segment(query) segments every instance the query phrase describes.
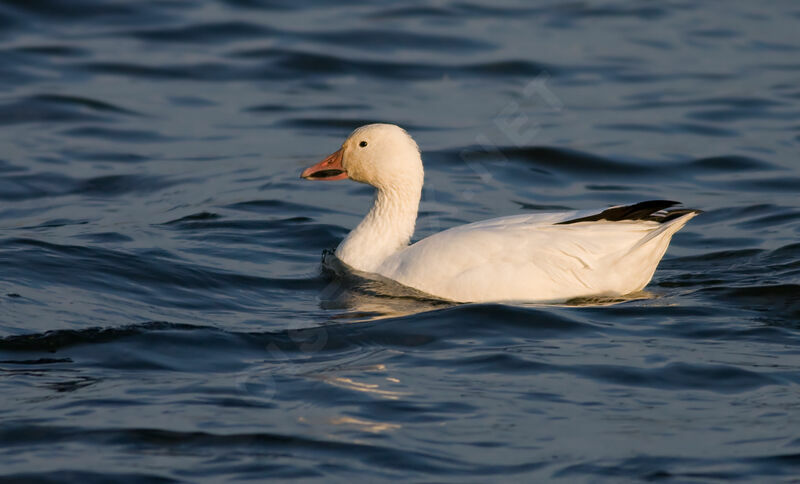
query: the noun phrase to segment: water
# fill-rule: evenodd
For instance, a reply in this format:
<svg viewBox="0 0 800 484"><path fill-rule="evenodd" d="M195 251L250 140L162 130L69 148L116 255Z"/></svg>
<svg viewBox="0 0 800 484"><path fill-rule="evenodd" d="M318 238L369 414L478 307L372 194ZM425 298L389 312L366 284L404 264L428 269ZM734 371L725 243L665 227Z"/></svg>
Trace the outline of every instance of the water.
<svg viewBox="0 0 800 484"><path fill-rule="evenodd" d="M457 2L276 2L260 0L138 2L131 0L8 0L0 4L0 457L3 480L98 482L207 482L298 477L308 481L395 480L450 482L507 480L618 481L632 480L793 482L800 473L800 69L799 7L793 2ZM563 306L447 305L358 280L338 279L320 271L320 254L338 243L366 212L372 192L358 183L307 183L297 178L301 169L331 153L352 128L370 121L390 121L408 128L423 149L427 173L417 238L469 221L530 211L597 208L655 198L678 200L705 211L677 235L647 291L622 301L583 301Z"/></svg>

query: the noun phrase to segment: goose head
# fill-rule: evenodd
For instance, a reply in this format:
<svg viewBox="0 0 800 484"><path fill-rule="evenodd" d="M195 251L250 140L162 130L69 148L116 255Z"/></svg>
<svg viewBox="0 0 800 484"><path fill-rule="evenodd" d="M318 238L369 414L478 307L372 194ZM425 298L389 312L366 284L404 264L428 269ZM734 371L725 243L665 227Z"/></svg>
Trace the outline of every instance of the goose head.
<svg viewBox="0 0 800 484"><path fill-rule="evenodd" d="M401 188L414 188L421 189L424 173L419 149L416 143L406 131L396 125L388 124L369 124L356 129L347 138L339 149L317 164L308 168L301 173L301 178L313 180L338 180L347 178L371 185L380 190L393 190Z"/></svg>

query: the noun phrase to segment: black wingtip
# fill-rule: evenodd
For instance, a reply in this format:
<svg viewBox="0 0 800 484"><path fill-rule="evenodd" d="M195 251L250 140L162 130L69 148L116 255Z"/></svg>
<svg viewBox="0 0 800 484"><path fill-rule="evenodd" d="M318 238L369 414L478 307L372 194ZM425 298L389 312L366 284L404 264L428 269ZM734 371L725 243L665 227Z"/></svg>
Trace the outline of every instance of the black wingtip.
<svg viewBox="0 0 800 484"><path fill-rule="evenodd" d="M701 213L701 211L694 209L681 209L661 212L669 208L680 204L680 202L668 200L651 200L630 205L614 207L605 210L597 214L570 220L559 222L557 225L578 223L581 222L604 221L647 220L663 223L689 213Z"/></svg>

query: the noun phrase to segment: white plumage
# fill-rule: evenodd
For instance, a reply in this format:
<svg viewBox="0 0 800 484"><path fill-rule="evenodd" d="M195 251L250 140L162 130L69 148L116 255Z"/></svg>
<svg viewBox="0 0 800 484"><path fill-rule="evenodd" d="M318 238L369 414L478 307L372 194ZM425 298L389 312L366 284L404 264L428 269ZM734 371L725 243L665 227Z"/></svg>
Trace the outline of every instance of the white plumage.
<svg viewBox="0 0 800 484"><path fill-rule="evenodd" d="M674 233L699 212L695 210L664 211L676 202L656 201L592 212L569 212L510 216L455 227L408 245L414 229L423 181L422 161L416 144L405 131L395 125L375 124L359 128L350 135L339 150L318 164L305 170L301 176L310 179L335 179L350 178L376 187L375 203L366 217L338 246L335 256L354 269L380 275L439 298L462 302L514 301L559 302L579 297L624 295L643 289L650 280Z"/></svg>

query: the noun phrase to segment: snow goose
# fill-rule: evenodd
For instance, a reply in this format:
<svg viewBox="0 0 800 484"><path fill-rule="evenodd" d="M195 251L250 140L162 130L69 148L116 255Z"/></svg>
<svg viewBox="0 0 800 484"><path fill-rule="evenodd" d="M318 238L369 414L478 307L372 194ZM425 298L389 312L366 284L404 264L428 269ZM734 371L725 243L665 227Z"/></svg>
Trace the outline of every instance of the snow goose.
<svg viewBox="0 0 800 484"><path fill-rule="evenodd" d="M700 211L688 209L670 209L678 202L655 200L596 211L527 214L502 217L451 228L409 245L415 227L424 174L420 151L414 140L400 127L389 124L370 124L354 130L338 150L319 163L303 171L300 177L312 180L338 180L347 178L373 186L376 190L373 206L362 221L337 247L335 254L341 262L359 271L377 274L436 297L458 302L491 302L504 301L559 302L585 297L615 297L639 291L648 284L673 235Z"/></svg>

